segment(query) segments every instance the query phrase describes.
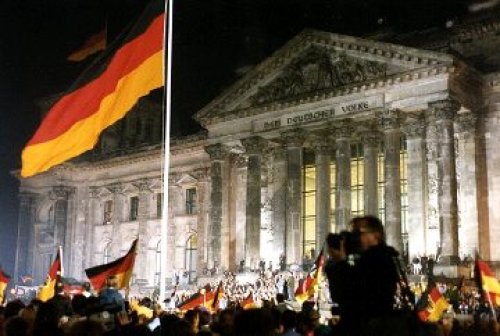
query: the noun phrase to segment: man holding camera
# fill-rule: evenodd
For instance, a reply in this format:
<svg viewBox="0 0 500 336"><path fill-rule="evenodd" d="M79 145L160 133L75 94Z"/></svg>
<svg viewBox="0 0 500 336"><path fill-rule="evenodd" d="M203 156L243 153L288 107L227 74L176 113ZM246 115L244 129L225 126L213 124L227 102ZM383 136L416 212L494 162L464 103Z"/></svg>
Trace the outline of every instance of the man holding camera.
<svg viewBox="0 0 500 336"><path fill-rule="evenodd" d="M394 248L386 244L383 225L379 219L373 216L365 216L352 219L352 232L343 232L338 235L331 235L327 240L328 248L331 260L325 269L330 285L332 299L338 303L341 320L339 325L345 335L394 335L403 336L408 334L404 321L399 315L395 308L397 291L401 276L398 261L399 254Z"/></svg>

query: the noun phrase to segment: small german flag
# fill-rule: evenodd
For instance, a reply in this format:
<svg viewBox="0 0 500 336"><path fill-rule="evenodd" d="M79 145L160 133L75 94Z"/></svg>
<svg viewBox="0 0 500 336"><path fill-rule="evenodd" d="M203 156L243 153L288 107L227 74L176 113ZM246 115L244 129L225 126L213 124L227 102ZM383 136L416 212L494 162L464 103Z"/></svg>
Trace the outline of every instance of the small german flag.
<svg viewBox="0 0 500 336"><path fill-rule="evenodd" d="M489 302L492 306L491 308L493 309L500 306L500 285L495 275L488 265L483 261L476 257L475 269L476 281L478 286L483 294L485 300Z"/></svg>
<svg viewBox="0 0 500 336"><path fill-rule="evenodd" d="M115 276L117 279L118 289L128 288L130 279L132 275L134 265L136 256L137 245L138 239L135 239L126 255L110 263L101 265L86 269L85 272L95 290L99 291L106 285L106 281L109 276Z"/></svg>
<svg viewBox="0 0 500 336"><path fill-rule="evenodd" d="M72 53L68 56L67 60L75 62L83 61L88 57L100 51L105 50L106 46L106 29L104 29L89 37L81 47L77 50Z"/></svg>
<svg viewBox="0 0 500 336"><path fill-rule="evenodd" d="M318 288L318 286L321 281L321 274L324 263L324 254L322 249L315 262L315 263L306 278L301 280L298 287L295 292L295 300L302 304L305 301L314 296L314 295Z"/></svg>
<svg viewBox="0 0 500 336"><path fill-rule="evenodd" d="M245 310L249 309L256 308L256 305L253 297L253 293L249 293L249 294L245 299L240 302L240 306Z"/></svg>
<svg viewBox="0 0 500 336"><path fill-rule="evenodd" d="M42 301L45 302L49 300L56 295L56 284L60 281L62 266L60 249L58 249L57 255L50 268L48 273L44 284L39 290L37 298Z"/></svg>
<svg viewBox="0 0 500 336"><path fill-rule="evenodd" d="M202 288L200 291L194 294L176 307L182 312L188 311L196 308L201 306L210 309L213 303L214 297L214 293L210 291L206 291Z"/></svg>
<svg viewBox="0 0 500 336"><path fill-rule="evenodd" d="M101 132L125 116L141 97L164 85L164 73L163 69L164 57L163 43L164 43L165 0L153 0L134 26L110 45L106 52L100 55L65 94L50 109L36 132L24 149L22 155L22 177L29 177L42 172L79 155L93 148L97 142Z"/></svg>
<svg viewBox="0 0 500 336"><path fill-rule="evenodd" d="M422 295L421 302L417 305L421 307L417 313L421 321L426 322L430 322L434 323L439 321L442 315L448 308L450 306L448 302L445 297L441 294L433 281L430 281L426 290Z"/></svg>
<svg viewBox="0 0 500 336"><path fill-rule="evenodd" d="M5 291L10 280L10 276L8 276L0 267L0 306L4 301L5 295Z"/></svg>
<svg viewBox="0 0 500 336"><path fill-rule="evenodd" d="M220 298L222 297L224 293L223 287L223 283L221 280L215 292L211 308L213 312L214 311L217 311L219 307Z"/></svg>

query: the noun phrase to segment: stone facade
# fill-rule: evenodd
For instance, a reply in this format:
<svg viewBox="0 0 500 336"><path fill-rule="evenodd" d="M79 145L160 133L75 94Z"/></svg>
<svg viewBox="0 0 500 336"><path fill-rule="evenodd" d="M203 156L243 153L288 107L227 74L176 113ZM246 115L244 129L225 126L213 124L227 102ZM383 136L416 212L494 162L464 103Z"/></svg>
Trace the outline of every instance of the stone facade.
<svg viewBox="0 0 500 336"><path fill-rule="evenodd" d="M458 256L473 254L477 248L484 259L500 261L500 247L493 242L500 236L500 155L495 145L500 141L500 71L500 61L492 55L490 71L478 71L473 60L455 58L439 44L419 48L406 47L403 39L394 44L316 31L305 30L197 113L194 118L208 131L171 142L168 208L167 277L184 270L192 278L212 267L234 270L243 259L247 267L254 267L261 258L277 266L280 255L284 254L288 263L301 263L308 254L306 238L317 251L322 245L327 232L344 230L353 216L360 213L382 215L389 243L408 255L441 253L443 263L454 264ZM163 191L160 110L147 102L104 134L97 149L71 162L29 179L21 179L19 228L16 276L31 275L41 282L58 245L63 245L65 272L75 278L84 278L84 268L111 260L123 254L136 236L140 238L138 261L133 282L148 287L158 285L161 218L159 211ZM489 40L500 45L497 35L470 28L476 38L460 41L450 32L450 41L470 53L473 44ZM487 24L490 29L500 32L500 25ZM462 27L455 32L462 34L468 27Z"/></svg>

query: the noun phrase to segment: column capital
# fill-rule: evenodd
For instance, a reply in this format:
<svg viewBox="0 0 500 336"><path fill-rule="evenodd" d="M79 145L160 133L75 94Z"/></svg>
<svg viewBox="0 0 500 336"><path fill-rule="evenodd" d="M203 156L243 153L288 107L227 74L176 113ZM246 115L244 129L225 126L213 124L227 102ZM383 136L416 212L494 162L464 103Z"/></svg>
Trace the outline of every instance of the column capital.
<svg viewBox="0 0 500 336"><path fill-rule="evenodd" d="M330 138L329 139L330 134L328 130L319 130L312 133L309 138L311 146L317 154L327 154L331 152L332 148Z"/></svg>
<svg viewBox="0 0 500 336"><path fill-rule="evenodd" d="M475 133L476 131L477 123L479 118L478 115L472 112L465 112L467 113L462 113L457 115L455 120L457 124L457 131L461 133Z"/></svg>
<svg viewBox="0 0 500 336"><path fill-rule="evenodd" d="M390 131L399 129L401 124L401 115L399 110L395 109L384 109L377 113L380 127L384 131Z"/></svg>
<svg viewBox="0 0 500 336"><path fill-rule="evenodd" d="M371 130L373 131L367 131L362 133L361 136L361 140L364 146L374 147L378 147L380 143L381 135L379 132L375 131Z"/></svg>
<svg viewBox="0 0 500 336"><path fill-rule="evenodd" d="M348 118L346 119L341 119L337 121L333 122L332 121L331 127L333 131L335 139L339 139L346 138L351 138L352 135L354 131L354 127L353 124L352 119Z"/></svg>
<svg viewBox="0 0 500 336"><path fill-rule="evenodd" d="M91 186L90 186L88 190L88 197L91 199L95 199L99 198L99 187Z"/></svg>
<svg viewBox="0 0 500 336"><path fill-rule="evenodd" d="M218 143L216 144L208 145L204 147L205 151L209 154L211 160L216 161L222 161L226 159L228 157L229 153L229 149L225 145Z"/></svg>
<svg viewBox="0 0 500 336"><path fill-rule="evenodd" d="M415 117L417 118L412 118L407 121L404 126L404 132L408 138L416 139L417 138L423 138L425 134L426 130L426 126L425 121L422 115L419 115Z"/></svg>
<svg viewBox="0 0 500 336"><path fill-rule="evenodd" d="M261 137L257 136L253 136L247 138L241 139L241 142L245 150L248 155L257 155L262 154L267 145L267 141Z"/></svg>
<svg viewBox="0 0 500 336"><path fill-rule="evenodd" d="M454 119L457 113L461 106L459 102L453 99L445 99L429 103L429 107L434 114L437 121L452 120Z"/></svg>
<svg viewBox="0 0 500 336"><path fill-rule="evenodd" d="M236 155L234 158L234 165L238 168L240 169L247 168L248 163L248 159L245 155L241 154L240 155Z"/></svg>
<svg viewBox="0 0 500 336"><path fill-rule="evenodd" d="M298 128L287 131L281 133L281 137L283 141L287 147L302 147L305 140L305 133L302 129Z"/></svg>

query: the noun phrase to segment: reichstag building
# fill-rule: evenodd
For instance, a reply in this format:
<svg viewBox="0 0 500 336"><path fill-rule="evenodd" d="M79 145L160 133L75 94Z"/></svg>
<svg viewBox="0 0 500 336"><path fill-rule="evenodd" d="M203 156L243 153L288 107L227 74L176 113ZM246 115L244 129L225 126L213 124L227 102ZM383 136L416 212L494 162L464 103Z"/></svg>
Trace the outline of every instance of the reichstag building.
<svg viewBox="0 0 500 336"><path fill-rule="evenodd" d="M168 276L184 271L192 280L210 268L235 270L243 259L250 268L262 259L277 265L282 254L288 264L300 264L321 248L328 232L346 229L352 216L367 214L380 216L385 224L388 242L407 256L440 254L441 263L453 265L458 259L478 251L485 260L500 261L500 150L500 20L498 16L469 21L445 30L432 30L397 36L379 36L360 38L313 30L304 30L223 92L193 116L205 131L190 136L171 139L168 217ZM85 280L84 268L110 261L124 254L136 236L141 238L133 282L138 286L151 287L159 283L161 241L160 236L161 210L163 199L161 106L144 99L126 118L106 131L96 149L71 162L29 179L21 179L18 246L15 276L32 275L39 283L43 280L57 247L63 246L66 275Z"/></svg>

